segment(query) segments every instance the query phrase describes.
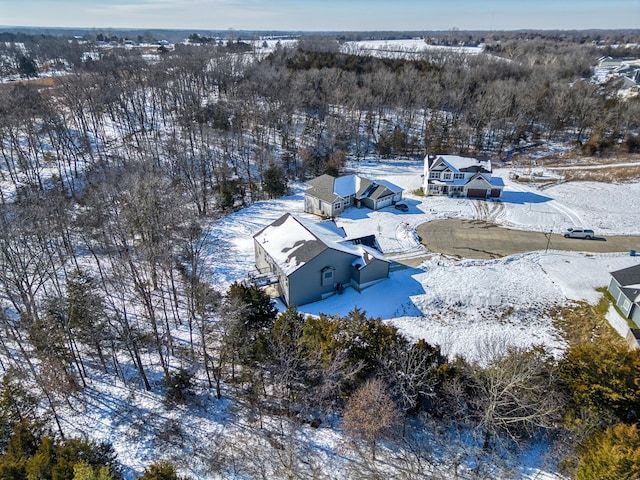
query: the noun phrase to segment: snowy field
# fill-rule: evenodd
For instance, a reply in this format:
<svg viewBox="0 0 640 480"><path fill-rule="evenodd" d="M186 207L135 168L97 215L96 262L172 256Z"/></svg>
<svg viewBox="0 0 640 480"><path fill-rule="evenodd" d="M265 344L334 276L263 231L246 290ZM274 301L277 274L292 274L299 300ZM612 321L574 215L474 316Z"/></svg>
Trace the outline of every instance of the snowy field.
<svg viewBox="0 0 640 480"><path fill-rule="evenodd" d="M341 44L341 52L350 54L365 53L368 55L390 58L396 57L407 58L420 58L426 52L438 53L436 52L449 53L453 52L468 55L476 55L484 52L484 46L455 46L433 45L428 44L421 38L412 38L413 39L347 41ZM273 51L278 44L284 47L296 47L298 39L275 39L261 39L253 42L253 47L260 53L269 53Z"/></svg>
<svg viewBox="0 0 640 480"><path fill-rule="evenodd" d="M488 220L507 227L535 231L559 231L571 225L593 227L601 235L640 235L640 183L612 184L579 182L558 184L541 189L509 180L509 170L497 170L495 174L503 177L506 186L502 202L415 196L413 192L421 186L422 162L403 161L369 162L349 165L352 170L368 178L388 180L404 188L409 211L404 213L389 207L379 211L351 208L335 221L352 237L375 234L384 253L393 259L412 258L424 259L418 267L392 272L390 278L359 293L351 289L322 301L302 306L298 310L310 314L345 314L356 306L365 310L369 316L380 317L396 325L411 337L440 345L444 353L481 361L488 343L524 346L543 344L558 354L565 346L547 313L552 306L577 301L597 302L600 295L595 289L609 284L609 272L640 263L640 257L631 257L628 252L601 254L555 251L519 254L495 260L463 260L425 251L415 232L417 226L427 221L452 217ZM210 280L224 289L233 281L244 279L254 267L252 235L287 211L309 219L321 219L303 213L303 185L294 185L294 194L283 199L257 203L211 225L206 262Z"/></svg>

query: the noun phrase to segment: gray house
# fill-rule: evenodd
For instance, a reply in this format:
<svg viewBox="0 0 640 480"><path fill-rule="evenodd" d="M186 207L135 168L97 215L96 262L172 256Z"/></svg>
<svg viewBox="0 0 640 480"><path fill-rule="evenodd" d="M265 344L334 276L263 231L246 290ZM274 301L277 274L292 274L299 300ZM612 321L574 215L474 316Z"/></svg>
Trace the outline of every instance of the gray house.
<svg viewBox="0 0 640 480"><path fill-rule="evenodd" d="M304 208L306 212L327 217L339 216L347 207L352 206L360 207L364 206L373 210L377 210L395 204L402 199L403 189L385 180L370 180L354 174L337 177L325 174L306 182L311 187L304 191Z"/></svg>
<svg viewBox="0 0 640 480"><path fill-rule="evenodd" d="M611 294L614 298L617 306L627 318L631 320L638 326L640 326L640 264L617 271L611 272L611 280L608 289Z"/></svg>
<svg viewBox="0 0 640 480"><path fill-rule="evenodd" d="M359 291L388 277L390 264L378 251L370 247L345 240L343 233L333 222L312 223L304 221L288 213L254 235L255 260L258 271L263 273L270 272L276 276L279 294L286 305L301 305L324 299L348 287L352 287Z"/></svg>

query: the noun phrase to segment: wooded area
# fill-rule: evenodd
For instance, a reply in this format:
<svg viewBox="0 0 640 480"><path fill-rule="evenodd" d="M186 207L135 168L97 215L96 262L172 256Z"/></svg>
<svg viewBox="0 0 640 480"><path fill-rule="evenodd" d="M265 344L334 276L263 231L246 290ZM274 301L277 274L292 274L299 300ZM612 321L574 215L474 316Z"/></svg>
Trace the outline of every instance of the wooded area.
<svg viewBox="0 0 640 480"><path fill-rule="evenodd" d="M590 42L540 37L487 42L486 52L476 55L438 50L388 59L341 51L337 39L311 37L260 55L244 42L183 44L148 55L121 48L103 49L99 59L82 59L84 44L42 38L28 51L0 45L3 74L19 69L25 80L0 84L0 282L2 290L0 365L4 373L0 394L0 478L121 478L122 472L109 447L68 437L59 410L79 410L86 387L106 375L135 389L162 391L169 406L192 403L195 391L210 389L218 399L231 398L257 417L280 416L307 425L342 416L346 433L365 449L350 475L383 475L375 456L380 441L398 442L397 478L450 478L478 457L476 470L465 469L464 478L494 478L516 467L497 462L501 451L543 437L567 454L559 467L574 478L634 478L638 475L639 355L608 340L573 342L562 359L541 349L500 351L500 345L487 344L484 364L444 358L436 346L410 341L393 327L356 309L347 315L306 318L294 309L278 314L262 289L238 283L222 291L204 280L203 259L208 221L257 201L285 194L287 182L341 171L347 158L398 157L422 158L427 151L490 156L499 162L521 147L542 142L568 144L590 156L639 151L640 97L618 97L619 82L597 83L590 79L601 50ZM283 478L323 478L314 468L313 454L296 451L292 432L283 431L272 468ZM220 445L220 453L209 452L212 472L259 477L260 464L241 455L261 455L248 449L231 453ZM68 70L44 84L26 80L48 60ZM457 434L461 444L440 444L433 453L422 431ZM142 478L177 478L175 464L151 465ZM628 454L612 470L608 453L622 445ZM478 435L478 448L470 453L463 438L469 430Z"/></svg>

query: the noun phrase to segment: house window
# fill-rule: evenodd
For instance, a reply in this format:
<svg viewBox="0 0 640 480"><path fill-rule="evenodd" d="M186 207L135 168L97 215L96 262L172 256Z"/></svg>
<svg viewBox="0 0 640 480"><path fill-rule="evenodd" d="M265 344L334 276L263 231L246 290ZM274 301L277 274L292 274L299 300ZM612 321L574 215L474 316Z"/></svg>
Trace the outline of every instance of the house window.
<svg viewBox="0 0 640 480"><path fill-rule="evenodd" d="M464 174L462 173L454 173L454 179L464 179Z"/></svg>
<svg viewBox="0 0 640 480"><path fill-rule="evenodd" d="M429 178L434 179L439 179L440 177L440 172L430 172Z"/></svg>
<svg viewBox="0 0 640 480"><path fill-rule="evenodd" d="M443 179L446 180L451 180L451 173L449 172L447 172L443 174Z"/></svg>
<svg viewBox="0 0 640 480"><path fill-rule="evenodd" d="M334 210L340 210L342 208L342 204L341 202L337 202L335 203L334 204Z"/></svg>
<svg viewBox="0 0 640 480"><path fill-rule="evenodd" d="M324 267L321 271L321 284L322 286L333 285L334 281L333 282L334 276L334 267L326 266L328 267Z"/></svg>

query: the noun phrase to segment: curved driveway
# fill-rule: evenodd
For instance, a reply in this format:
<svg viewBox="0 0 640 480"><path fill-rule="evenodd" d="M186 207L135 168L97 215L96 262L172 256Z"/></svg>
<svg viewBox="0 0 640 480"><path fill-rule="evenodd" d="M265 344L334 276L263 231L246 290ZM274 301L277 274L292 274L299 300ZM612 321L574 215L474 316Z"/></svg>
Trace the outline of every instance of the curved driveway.
<svg viewBox="0 0 640 480"><path fill-rule="evenodd" d="M593 240L567 239L560 234L556 234L508 229L479 220L467 220L456 218L441 220L435 220L419 225L417 231L423 245L430 251L466 258L483 259L493 259L517 253L547 249L601 253L610 252L628 252L632 250L640 251L640 236L623 236L597 237Z"/></svg>

